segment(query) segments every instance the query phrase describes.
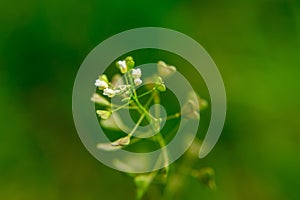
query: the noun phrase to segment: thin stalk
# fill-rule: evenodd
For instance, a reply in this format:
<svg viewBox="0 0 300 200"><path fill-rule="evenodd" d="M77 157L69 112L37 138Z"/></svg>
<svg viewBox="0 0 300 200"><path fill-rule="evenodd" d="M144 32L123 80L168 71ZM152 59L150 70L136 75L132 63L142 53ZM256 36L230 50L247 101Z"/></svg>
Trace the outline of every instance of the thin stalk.
<svg viewBox="0 0 300 200"><path fill-rule="evenodd" d="M137 94L135 88L131 75L129 75L129 79L131 86L134 86L132 87L133 93L135 98L137 98Z"/></svg>
<svg viewBox="0 0 300 200"><path fill-rule="evenodd" d="M142 121L145 115L146 114L142 114L138 121L132 130L128 135L131 137L134 133Z"/></svg>
<svg viewBox="0 0 300 200"><path fill-rule="evenodd" d="M155 120L157 119L149 113L141 104L138 100L137 98L133 97L133 100L142 111L142 112L146 114L146 117L149 122L150 124L151 122L151 117L154 121Z"/></svg>
<svg viewBox="0 0 300 200"><path fill-rule="evenodd" d="M126 106L130 105L131 102L129 102L120 106L115 109L112 110L112 112L114 112L126 107Z"/></svg>
<svg viewBox="0 0 300 200"><path fill-rule="evenodd" d="M161 119L163 120L169 120L173 119L178 118L182 115L178 112L179 113L176 113L172 115L170 115L164 118Z"/></svg>
<svg viewBox="0 0 300 200"><path fill-rule="evenodd" d="M156 89L154 87L153 89L146 92L142 94L137 96L137 98L140 98L147 95L151 93Z"/></svg>

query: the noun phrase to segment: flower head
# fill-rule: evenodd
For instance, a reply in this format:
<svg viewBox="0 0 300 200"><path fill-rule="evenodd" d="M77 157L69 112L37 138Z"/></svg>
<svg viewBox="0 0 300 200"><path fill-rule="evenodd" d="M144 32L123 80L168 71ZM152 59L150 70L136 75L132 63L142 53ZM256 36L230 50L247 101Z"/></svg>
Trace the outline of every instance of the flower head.
<svg viewBox="0 0 300 200"><path fill-rule="evenodd" d="M113 89L107 88L105 90L104 88L103 95L105 95L111 98L115 96L116 94L116 93Z"/></svg>
<svg viewBox="0 0 300 200"><path fill-rule="evenodd" d="M134 79L142 77L141 76L141 69L139 68L135 69L132 69L132 76Z"/></svg>
<svg viewBox="0 0 300 200"><path fill-rule="evenodd" d="M95 86L96 86L101 90L105 89L109 86L108 85L105 81L97 79L95 82Z"/></svg>
<svg viewBox="0 0 300 200"><path fill-rule="evenodd" d="M135 86L138 86L142 84L142 80L139 78L135 78L134 81Z"/></svg>

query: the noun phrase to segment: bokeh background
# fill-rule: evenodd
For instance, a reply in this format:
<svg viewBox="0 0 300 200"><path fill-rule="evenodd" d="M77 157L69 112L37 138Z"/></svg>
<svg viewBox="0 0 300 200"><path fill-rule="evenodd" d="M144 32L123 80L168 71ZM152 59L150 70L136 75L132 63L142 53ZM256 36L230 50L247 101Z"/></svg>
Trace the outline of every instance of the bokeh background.
<svg viewBox="0 0 300 200"><path fill-rule="evenodd" d="M86 55L98 44L110 36L128 29L146 26L156 26L169 28L185 33L202 44L216 62L223 77L228 97L228 109L226 123L219 142L209 156L200 161L202 165L214 168L217 186L216 190L209 190L195 180L187 178L178 199L257 200L300 200L300 135L299 114L300 86L298 82L300 78L300 0L258 0L198 1L194 0L144 1L100 1L95 0L79 1L40 1L36 0L16 1L16 0L0 2L0 157L0 199L16 200L49 199L134 199L135 189L132 178L105 166L91 156L80 141L73 123L71 105L72 86L78 69ZM156 194L146 194L145 199L160 199Z"/></svg>

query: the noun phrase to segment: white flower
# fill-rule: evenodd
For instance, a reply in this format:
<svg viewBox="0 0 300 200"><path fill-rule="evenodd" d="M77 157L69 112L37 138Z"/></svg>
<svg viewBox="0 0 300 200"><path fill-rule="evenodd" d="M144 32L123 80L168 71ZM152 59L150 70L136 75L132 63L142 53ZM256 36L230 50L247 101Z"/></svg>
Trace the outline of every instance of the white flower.
<svg viewBox="0 0 300 200"><path fill-rule="evenodd" d="M128 72L127 71L127 67L126 62L125 60L121 61L118 61L117 63L119 67L121 72L124 73Z"/></svg>
<svg viewBox="0 0 300 200"><path fill-rule="evenodd" d="M109 86L108 85L105 81L97 79L95 82L95 86L99 87L99 89L105 89Z"/></svg>
<svg viewBox="0 0 300 200"><path fill-rule="evenodd" d="M127 87L126 85L120 85L119 87L122 92L126 91Z"/></svg>
<svg viewBox="0 0 300 200"><path fill-rule="evenodd" d="M135 69L132 69L132 75L134 79L136 79L141 77L141 69L139 68Z"/></svg>
<svg viewBox="0 0 300 200"><path fill-rule="evenodd" d="M105 88L107 89L104 89L103 95L105 95L111 98L115 96L116 94L117 93L113 90L109 88Z"/></svg>
<svg viewBox="0 0 300 200"><path fill-rule="evenodd" d="M138 86L142 84L142 80L140 78L136 78L135 80L134 78L134 83L137 87Z"/></svg>

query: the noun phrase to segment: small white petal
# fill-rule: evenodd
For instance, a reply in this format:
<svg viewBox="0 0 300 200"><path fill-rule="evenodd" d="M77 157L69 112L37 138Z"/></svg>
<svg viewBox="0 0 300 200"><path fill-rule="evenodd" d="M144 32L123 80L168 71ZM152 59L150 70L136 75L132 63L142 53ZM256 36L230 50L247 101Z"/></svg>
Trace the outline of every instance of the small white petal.
<svg viewBox="0 0 300 200"><path fill-rule="evenodd" d="M103 95L105 95L111 98L115 96L115 94L116 94L114 90L107 88L105 90L104 88Z"/></svg>
<svg viewBox="0 0 300 200"><path fill-rule="evenodd" d="M139 68L135 69L132 69L132 75L134 79L142 77L141 76L141 69Z"/></svg>
<svg viewBox="0 0 300 200"><path fill-rule="evenodd" d="M134 78L134 83L137 87L138 86L142 84L142 80L140 78L136 78L135 80Z"/></svg>
<svg viewBox="0 0 300 200"><path fill-rule="evenodd" d="M122 73L126 73L127 71L127 67L126 62L124 59L123 61L119 61L117 62L120 69Z"/></svg>
<svg viewBox="0 0 300 200"><path fill-rule="evenodd" d="M99 89L104 89L108 87L108 85L105 81L97 79L95 82L95 86L99 87Z"/></svg>

